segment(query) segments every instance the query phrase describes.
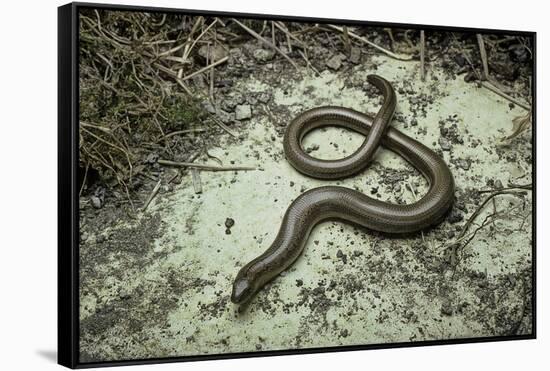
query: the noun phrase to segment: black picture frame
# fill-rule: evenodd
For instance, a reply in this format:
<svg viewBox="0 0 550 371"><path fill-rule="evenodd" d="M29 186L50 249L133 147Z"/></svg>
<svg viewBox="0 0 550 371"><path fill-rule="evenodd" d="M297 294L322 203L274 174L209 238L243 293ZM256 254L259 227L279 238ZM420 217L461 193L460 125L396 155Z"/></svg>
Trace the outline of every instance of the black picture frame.
<svg viewBox="0 0 550 371"><path fill-rule="evenodd" d="M74 2L58 7L58 363L69 368L84 368L176 362L313 353L438 345L536 339L536 152L536 32L455 27L399 23L374 22L355 20L332 19L260 14L241 13L119 5ZM322 348L295 349L161 358L85 363L79 362L79 221L78 178L79 83L78 79L79 21L78 16L79 10L84 8L161 13L183 13L189 15L232 17L301 22L332 23L347 25L374 26L447 31L504 34L531 37L533 42L532 118L533 122L532 131L533 204L532 243L532 296L533 330L531 334L521 335L439 340L367 345L338 346Z"/></svg>

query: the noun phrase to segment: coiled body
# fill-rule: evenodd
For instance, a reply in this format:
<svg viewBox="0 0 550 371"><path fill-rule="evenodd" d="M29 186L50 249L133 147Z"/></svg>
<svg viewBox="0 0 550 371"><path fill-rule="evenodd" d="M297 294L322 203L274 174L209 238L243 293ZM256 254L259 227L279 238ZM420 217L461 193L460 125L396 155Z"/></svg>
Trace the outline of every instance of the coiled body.
<svg viewBox="0 0 550 371"><path fill-rule="evenodd" d="M284 149L287 160L300 172L311 177L323 179L336 179L348 177L365 169L380 144L403 157L424 175L429 183L429 189L425 196L414 203L405 205L392 204L375 199L355 190L337 186L325 186L309 190L295 199L287 209L279 231L271 246L261 255L251 261L240 270L234 282L231 300L239 304L247 302L267 283L292 264L300 255L314 225L329 219L335 219L356 224L377 231L395 234L415 232L440 222L452 204L454 197L454 184L453 177L447 165L438 155L425 146L395 129L388 127L393 115L396 103L394 91L389 82L375 75L369 75L368 80L384 93L384 103L375 118L350 109L326 106L306 111L292 121L285 132ZM309 131L327 125L344 127L365 135L365 140L358 150L349 156L339 160L323 160L314 158L305 153L301 144L303 138Z"/></svg>

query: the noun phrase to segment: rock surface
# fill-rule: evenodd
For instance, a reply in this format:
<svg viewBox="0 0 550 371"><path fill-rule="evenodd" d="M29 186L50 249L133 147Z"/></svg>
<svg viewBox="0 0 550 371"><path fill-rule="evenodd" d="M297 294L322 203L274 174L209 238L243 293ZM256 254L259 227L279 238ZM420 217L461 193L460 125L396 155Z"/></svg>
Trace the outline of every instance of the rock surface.
<svg viewBox="0 0 550 371"><path fill-rule="evenodd" d="M236 165L257 166L257 171L201 172L203 194L195 195L190 175L184 175L173 191L157 196L146 211L130 218L119 209L93 209L82 215L86 236L81 248L81 359L90 360L160 357L361 344L387 343L506 335L532 331L525 293L530 291L531 239L530 217L523 219L521 211L530 212L531 194L520 197L503 196L495 199L496 211L516 210L509 217L497 220L494 226L481 229L467 246L458 251L445 247L455 239L484 197L477 190L530 182L530 136L516 140L512 149L496 145L510 131L512 119L523 112L489 91L464 82L463 77L450 78L432 66L430 74L439 80L419 81L416 63L396 61L382 56L364 56L363 62L344 74L341 64L316 76L305 73L300 79L273 71L236 80L230 91L241 92L246 102L231 103L239 126L239 140L229 137L200 160L211 164ZM266 250L275 237L287 206L303 191L329 183L352 188L383 201L409 204L426 192L427 185L422 176L397 155L381 148L366 171L356 176L333 182L321 181L301 175L285 160L281 137L288 122L303 110L323 105L346 106L362 112L377 112L381 99L376 89L364 85L367 75L374 72L395 83L398 103L394 127L438 152L450 166L457 188L455 206L443 222L421 234L391 238L340 222L327 222L315 227L302 255L289 270L262 289L243 312L230 302L232 280L242 266ZM312 156L329 159L346 157L362 145L362 135L333 127L312 132L304 138L304 148L316 148ZM480 221L493 211L492 206L480 214ZM247 97L258 97L254 106Z"/></svg>

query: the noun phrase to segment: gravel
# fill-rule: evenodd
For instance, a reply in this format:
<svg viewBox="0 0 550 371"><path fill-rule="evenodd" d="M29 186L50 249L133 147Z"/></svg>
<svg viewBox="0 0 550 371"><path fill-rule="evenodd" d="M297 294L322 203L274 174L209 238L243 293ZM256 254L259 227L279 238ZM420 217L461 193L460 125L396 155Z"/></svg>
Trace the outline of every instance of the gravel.
<svg viewBox="0 0 550 371"><path fill-rule="evenodd" d="M327 67L328 67L333 70L337 70L341 68L342 64L342 61L347 58L342 54L338 54L333 56L326 62Z"/></svg>
<svg viewBox="0 0 550 371"><path fill-rule="evenodd" d="M452 147L450 142L445 138L444 137L440 137L439 140L439 144L442 150L445 151L450 151Z"/></svg>
<svg viewBox="0 0 550 371"><path fill-rule="evenodd" d="M235 119L238 120L243 120L251 118L252 114L250 105L239 105L235 107Z"/></svg>
<svg viewBox="0 0 550 371"><path fill-rule="evenodd" d="M90 200L92 205L95 209L100 209L102 206L102 202L100 198L96 196L91 196Z"/></svg>
<svg viewBox="0 0 550 371"><path fill-rule="evenodd" d="M260 62L267 62L273 59L275 54L272 50L271 50L260 48L253 50L253 58Z"/></svg>

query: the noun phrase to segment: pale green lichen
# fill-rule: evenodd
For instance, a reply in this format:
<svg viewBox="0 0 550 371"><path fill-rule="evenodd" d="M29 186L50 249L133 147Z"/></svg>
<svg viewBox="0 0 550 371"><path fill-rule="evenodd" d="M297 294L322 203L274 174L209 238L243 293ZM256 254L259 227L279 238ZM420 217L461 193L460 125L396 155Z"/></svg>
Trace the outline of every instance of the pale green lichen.
<svg viewBox="0 0 550 371"><path fill-rule="evenodd" d="M420 235L391 238L340 223L324 223L315 228L299 261L261 292L242 314L229 300L232 281L240 267L266 249L275 236L286 207L304 190L329 183L308 178L295 171L284 159L282 141L270 117L257 110L250 121L243 140L209 152L229 162L262 168L251 172L201 172L203 193L196 196L189 178L175 188L174 192L154 201L148 210L162 221L162 233L151 240L149 262L139 269L126 271L109 290L102 290L100 281L95 292L83 296L82 301L102 312L110 307L115 315L99 333L85 334L81 345L85 360L106 360L241 352L295 348L449 339L531 332L529 313L525 318L531 270L531 218L511 217L498 220L493 227L481 230L454 264L443 247L466 221L446 222ZM375 72L367 65L355 67L350 73L357 82L373 71L393 82L399 95L395 127L438 151L441 126L453 123L464 144L452 143L452 150L442 152L456 179L458 202L465 203L464 219L475 210L469 190L487 189L487 180L499 180L504 184L521 176L524 183L530 182L530 141L525 138L516 141L513 149L496 148L499 141L511 127L511 120L522 113L520 108L510 109L507 102L491 92L458 79L446 79L435 71L429 74L427 83L420 83L416 64L374 57ZM258 80L242 81L242 87L255 91L271 90L275 99L271 106L292 117L303 110L321 105L340 105L366 112L375 112L381 100L365 93L364 86L348 87L342 75L326 72L318 77L309 75L296 82L285 80L273 88ZM413 202L414 196L407 186L412 183L419 198L427 187L421 176L398 156L382 149L367 172L335 183L390 201ZM313 155L328 158L343 157L359 146L362 136L337 129L309 134L304 145L319 145ZM434 98L411 126L412 114L419 104L398 92L406 82L407 88ZM528 192L523 199L505 196L495 200L497 210L509 210L525 201L525 209L528 215L532 199ZM129 306L124 310L108 305L89 304L95 301ZM230 234L226 234L225 218L235 219ZM457 166L457 161L468 158L469 170ZM120 291L127 292L131 299L120 299ZM516 160L509 160L506 153L516 153ZM103 269L116 266L110 260ZM124 259L123 253L112 259ZM397 175L396 181L386 179Z"/></svg>

